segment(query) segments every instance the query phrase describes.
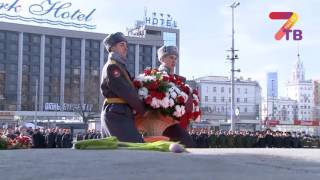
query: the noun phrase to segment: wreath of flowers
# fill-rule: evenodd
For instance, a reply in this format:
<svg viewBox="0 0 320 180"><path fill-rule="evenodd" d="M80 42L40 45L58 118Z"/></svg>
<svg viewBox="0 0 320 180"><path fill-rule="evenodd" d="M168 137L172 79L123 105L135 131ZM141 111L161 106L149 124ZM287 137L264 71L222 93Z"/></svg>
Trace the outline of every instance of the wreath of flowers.
<svg viewBox="0 0 320 180"><path fill-rule="evenodd" d="M184 83L182 79L177 76L173 75L169 75L165 72L161 72L156 69L145 69L143 74L141 74L133 80L134 85L138 90L139 97L143 100L149 110L156 110L160 111L163 115L172 117L180 122L180 125L187 126L189 123L189 121L199 121L201 113L199 106L199 96L197 90L193 89L187 84ZM192 103L193 107L191 112L186 112L186 105L188 98L192 98Z"/></svg>
<svg viewBox="0 0 320 180"><path fill-rule="evenodd" d="M27 136L18 136L14 139L8 138L5 136L1 136L0 139L0 149L21 149L30 148L32 147L31 138Z"/></svg>

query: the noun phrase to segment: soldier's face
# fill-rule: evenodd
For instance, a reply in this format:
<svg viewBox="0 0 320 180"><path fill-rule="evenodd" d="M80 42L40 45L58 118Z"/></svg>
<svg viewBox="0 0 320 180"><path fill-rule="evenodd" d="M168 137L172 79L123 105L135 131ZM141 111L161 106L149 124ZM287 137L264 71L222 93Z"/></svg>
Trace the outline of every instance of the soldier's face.
<svg viewBox="0 0 320 180"><path fill-rule="evenodd" d="M175 67L177 60L177 56L175 55L169 55L162 58L162 63L167 67L170 69L173 69Z"/></svg>
<svg viewBox="0 0 320 180"><path fill-rule="evenodd" d="M123 41L124 42L120 42L113 46L111 49L113 52L117 52L123 59L125 59L127 55L127 49L128 51L127 43Z"/></svg>

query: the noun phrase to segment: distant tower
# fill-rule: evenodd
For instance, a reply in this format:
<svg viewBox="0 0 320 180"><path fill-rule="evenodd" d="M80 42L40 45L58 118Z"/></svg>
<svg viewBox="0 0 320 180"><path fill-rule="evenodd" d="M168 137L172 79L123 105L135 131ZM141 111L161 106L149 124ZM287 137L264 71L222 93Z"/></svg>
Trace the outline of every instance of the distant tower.
<svg viewBox="0 0 320 180"><path fill-rule="evenodd" d="M301 61L299 52L298 50L297 59L297 60L295 64L294 65L292 76L292 80L293 82L297 82L304 81L305 79L305 74L302 61Z"/></svg>

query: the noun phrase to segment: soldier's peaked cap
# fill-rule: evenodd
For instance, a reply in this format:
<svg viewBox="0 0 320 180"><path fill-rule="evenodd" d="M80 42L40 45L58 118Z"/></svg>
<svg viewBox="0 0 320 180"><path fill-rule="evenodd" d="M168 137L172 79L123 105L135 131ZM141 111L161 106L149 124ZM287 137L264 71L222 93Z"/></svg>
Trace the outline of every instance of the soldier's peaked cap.
<svg viewBox="0 0 320 180"><path fill-rule="evenodd" d="M125 41L124 42L128 43L126 38L125 38L124 34L120 32L116 32L116 33L109 34L104 40L103 42L107 50L110 52L112 46L116 45L117 43L121 42Z"/></svg>

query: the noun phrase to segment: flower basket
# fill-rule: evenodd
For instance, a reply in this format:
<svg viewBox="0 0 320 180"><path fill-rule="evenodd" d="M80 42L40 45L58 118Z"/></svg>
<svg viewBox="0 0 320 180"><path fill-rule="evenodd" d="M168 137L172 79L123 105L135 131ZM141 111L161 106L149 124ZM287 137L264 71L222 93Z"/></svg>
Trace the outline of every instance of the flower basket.
<svg viewBox="0 0 320 180"><path fill-rule="evenodd" d="M166 137L162 136L163 132L171 125L178 124L185 129L191 120L195 121L200 120L200 115L201 113L199 105L199 99L198 92L185 84L179 76L173 75L169 75L165 72L160 71L156 69L146 69L144 72L134 79L133 84L137 88L140 99L144 101L146 107L149 111L147 117L136 117L135 121L137 129L141 132L146 134L145 142L153 142L157 140L167 140Z"/></svg>
<svg viewBox="0 0 320 180"><path fill-rule="evenodd" d="M167 140L166 138L162 138L162 137L155 138L155 136L162 136L163 133L168 127L178 123L178 121L177 121L172 118L171 117L162 115L160 112L150 110L152 111L149 111L147 116L145 117L138 117L135 119L135 123L137 128L140 132L144 132L146 135L150 139L149 142L152 142L157 140ZM150 136L153 136L153 138L150 138ZM149 139L148 138L144 138L147 139Z"/></svg>

